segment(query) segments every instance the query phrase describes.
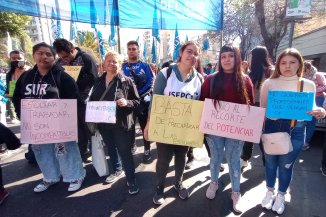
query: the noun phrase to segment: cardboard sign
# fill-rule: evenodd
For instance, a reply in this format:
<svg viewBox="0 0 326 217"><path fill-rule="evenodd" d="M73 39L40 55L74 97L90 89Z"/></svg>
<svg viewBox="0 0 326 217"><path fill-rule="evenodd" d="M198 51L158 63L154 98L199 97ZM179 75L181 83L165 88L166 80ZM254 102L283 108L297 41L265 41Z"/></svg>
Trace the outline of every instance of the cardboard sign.
<svg viewBox="0 0 326 217"><path fill-rule="evenodd" d="M70 75L76 82L77 80L81 70L82 66L63 66L63 69L64 67L66 73Z"/></svg>
<svg viewBox="0 0 326 217"><path fill-rule="evenodd" d="M77 121L77 99L21 99L21 142L29 144L43 144L58 143L78 140Z"/></svg>
<svg viewBox="0 0 326 217"><path fill-rule="evenodd" d="M86 114L86 122L101 123L116 123L116 102L114 101L89 101L88 103L87 101Z"/></svg>
<svg viewBox="0 0 326 217"><path fill-rule="evenodd" d="M175 97L168 96L154 95L153 98L150 116L149 135L149 140L162 143L179 145L195 147L202 147L203 144L204 134L199 132L199 126L201 114L203 106L203 102L199 101Z"/></svg>
<svg viewBox="0 0 326 217"><path fill-rule="evenodd" d="M13 80L9 82L9 97L12 97L16 86L16 81Z"/></svg>
<svg viewBox="0 0 326 217"><path fill-rule="evenodd" d="M306 113L311 110L312 110L315 98L314 93L312 92L304 92L282 91L269 91L268 94L267 108L267 112L266 117L269 118L278 118L294 120L305 120L312 121L312 116Z"/></svg>
<svg viewBox="0 0 326 217"><path fill-rule="evenodd" d="M265 108L256 107L247 105L221 101L214 108L214 101L211 99L205 99L204 106L200 126L200 130L202 133L224 137L234 139L251 142L259 143L262 132L262 130L265 114Z"/></svg>

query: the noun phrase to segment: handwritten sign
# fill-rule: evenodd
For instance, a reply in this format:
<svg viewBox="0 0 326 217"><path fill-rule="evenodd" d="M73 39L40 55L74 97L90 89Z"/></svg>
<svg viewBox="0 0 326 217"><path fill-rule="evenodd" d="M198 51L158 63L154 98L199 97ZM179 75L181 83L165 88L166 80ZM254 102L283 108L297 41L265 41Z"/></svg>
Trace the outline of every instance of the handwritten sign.
<svg viewBox="0 0 326 217"><path fill-rule="evenodd" d="M9 97L12 97L16 86L16 81L13 80L9 82Z"/></svg>
<svg viewBox="0 0 326 217"><path fill-rule="evenodd" d="M228 138L257 143L259 143L262 131L263 124L265 115L265 108L263 108L234 103L221 101L214 108L214 101L211 99L205 99L203 112L200 125L200 131L206 134L215 135Z"/></svg>
<svg viewBox="0 0 326 217"><path fill-rule="evenodd" d="M201 114L203 106L203 102L175 97L168 96L154 95L152 105L150 120L149 131L149 140L158 142L163 143L187 146L196 147L202 147L204 135L199 132L199 126Z"/></svg>
<svg viewBox="0 0 326 217"><path fill-rule="evenodd" d="M78 136L77 129L77 100L73 99L22 99L21 104L21 142L31 144L44 144L65 142L72 141L77 141Z"/></svg>
<svg viewBox="0 0 326 217"><path fill-rule="evenodd" d="M77 80L81 70L82 66L63 66L65 70L65 72L69 74L76 82Z"/></svg>
<svg viewBox="0 0 326 217"><path fill-rule="evenodd" d="M305 120L312 121L312 116L306 113L311 110L312 110L314 102L315 97L313 92L303 92L281 91L269 91L268 94L267 108L267 112L266 117L271 118L280 118L294 120Z"/></svg>
<svg viewBox="0 0 326 217"><path fill-rule="evenodd" d="M88 103L87 101L86 114L86 122L101 123L116 123L116 102L114 101L89 101Z"/></svg>

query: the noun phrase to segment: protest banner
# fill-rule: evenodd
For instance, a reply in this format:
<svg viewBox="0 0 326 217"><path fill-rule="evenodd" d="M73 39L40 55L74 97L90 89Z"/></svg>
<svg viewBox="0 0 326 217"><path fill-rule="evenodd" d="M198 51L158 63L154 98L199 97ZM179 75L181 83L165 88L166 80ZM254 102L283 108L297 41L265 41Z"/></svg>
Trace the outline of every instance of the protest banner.
<svg viewBox="0 0 326 217"><path fill-rule="evenodd" d="M153 98L151 111L150 115L149 134L149 140L152 141L163 143L179 145L195 147L202 147L204 135L199 132L199 126L201 114L203 106L203 102L199 101L175 97L169 96L154 95Z"/></svg>
<svg viewBox="0 0 326 217"><path fill-rule="evenodd" d="M265 114L265 108L256 107L247 105L228 102L221 101L217 104L215 109L214 102L212 99L205 99L203 112L200 124L200 131L206 134L215 135L228 138L257 143L259 143L262 132L262 128L264 120Z"/></svg>
<svg viewBox="0 0 326 217"><path fill-rule="evenodd" d="M70 75L76 82L77 80L81 70L82 66L63 66L63 69L64 67L66 73Z"/></svg>
<svg viewBox="0 0 326 217"><path fill-rule="evenodd" d="M43 144L58 143L78 140L77 121L77 99L21 99L21 142L29 144Z"/></svg>
<svg viewBox="0 0 326 217"><path fill-rule="evenodd" d="M267 107L266 118L278 118L294 120L305 120L310 121L312 120L312 116L306 113L311 110L312 110L315 98L314 93L312 92L304 92L282 91L269 91L267 99Z"/></svg>
<svg viewBox="0 0 326 217"><path fill-rule="evenodd" d="M116 123L116 102L114 101L89 101L88 103L87 101L86 112L86 117L85 121L87 122L100 123Z"/></svg>
<svg viewBox="0 0 326 217"><path fill-rule="evenodd" d="M13 80L9 82L9 97L12 97L16 86L16 81Z"/></svg>

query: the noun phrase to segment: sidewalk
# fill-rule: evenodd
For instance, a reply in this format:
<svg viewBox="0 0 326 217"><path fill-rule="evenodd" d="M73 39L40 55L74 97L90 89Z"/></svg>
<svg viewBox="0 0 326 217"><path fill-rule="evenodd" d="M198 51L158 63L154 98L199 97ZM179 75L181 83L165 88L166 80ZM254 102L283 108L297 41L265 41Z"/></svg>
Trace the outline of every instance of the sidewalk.
<svg viewBox="0 0 326 217"><path fill-rule="evenodd" d="M137 195L131 196L127 193L126 181L125 177L110 185L104 183L106 177L98 177L91 164L86 164L87 177L80 191L72 193L67 191L68 184L62 182L41 193L34 193L33 189L42 178L38 167L29 165L24 158L24 152L26 145L22 146L21 150L2 161L4 180L5 186L11 194L0 208L0 217L78 217L82 216L92 217L102 217L106 216L127 217L153 216L158 217L205 217L236 216L232 211L232 205L230 197L231 189L227 165L224 172L220 174L220 187L214 200L206 200L205 193L210 181L209 162L205 148L195 150L196 161L193 169L185 172L184 179L184 184L189 187L191 194L189 200L183 201L178 198L172 187L174 183L174 168L172 164L168 174L165 191L166 203L161 206L154 205L152 201L156 179L155 173L156 153L156 148L153 143L153 154L154 161L149 164L142 164L142 148L138 149L139 153L135 155L136 173L137 180L141 190ZM294 169L294 175L290 190L291 194L286 194L286 209L282 216L291 217L326 217L326 177L322 176L320 172L321 147L323 140L322 134L317 134L314 139L312 147L309 151L302 152L301 156ZM245 206L244 212L241 216L252 217L265 216L277 216L272 212L261 209L260 203L265 194L264 173L259 149L256 145L251 165L246 168L242 174L241 185L242 200ZM137 136L137 145L141 148L140 136Z"/></svg>

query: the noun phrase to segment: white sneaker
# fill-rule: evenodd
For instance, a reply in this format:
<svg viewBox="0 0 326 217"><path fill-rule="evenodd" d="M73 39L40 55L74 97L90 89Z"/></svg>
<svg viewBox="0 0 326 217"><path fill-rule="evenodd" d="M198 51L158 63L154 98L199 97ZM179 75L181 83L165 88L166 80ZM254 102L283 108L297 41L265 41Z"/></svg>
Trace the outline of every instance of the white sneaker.
<svg viewBox="0 0 326 217"><path fill-rule="evenodd" d="M34 193L35 192L37 193L42 192L46 190L51 186L59 182L49 182L43 181L37 185L34 189Z"/></svg>
<svg viewBox="0 0 326 217"><path fill-rule="evenodd" d="M76 180L78 181L71 182L68 189L69 192L75 191L79 190L83 182L83 180Z"/></svg>
<svg viewBox="0 0 326 217"><path fill-rule="evenodd" d="M285 199L284 195L278 194L277 194L274 204L272 207L272 210L276 212L280 215L284 212L285 207L284 202L285 204Z"/></svg>
<svg viewBox="0 0 326 217"><path fill-rule="evenodd" d="M231 197L231 198L233 202L233 209L236 213L240 214L243 212L240 210L240 206L241 194L240 192L232 192Z"/></svg>
<svg viewBox="0 0 326 217"><path fill-rule="evenodd" d="M267 192L263 200L262 201L261 205L262 207L267 209L270 210L272 208L274 200L275 199L274 192L270 191L267 191Z"/></svg>
<svg viewBox="0 0 326 217"><path fill-rule="evenodd" d="M240 163L241 169L243 167L247 167L248 165L248 161L246 161L242 159L240 159Z"/></svg>
<svg viewBox="0 0 326 217"><path fill-rule="evenodd" d="M206 192L206 197L209 199L214 199L216 194L216 192L218 189L218 183L216 182L211 182Z"/></svg>

